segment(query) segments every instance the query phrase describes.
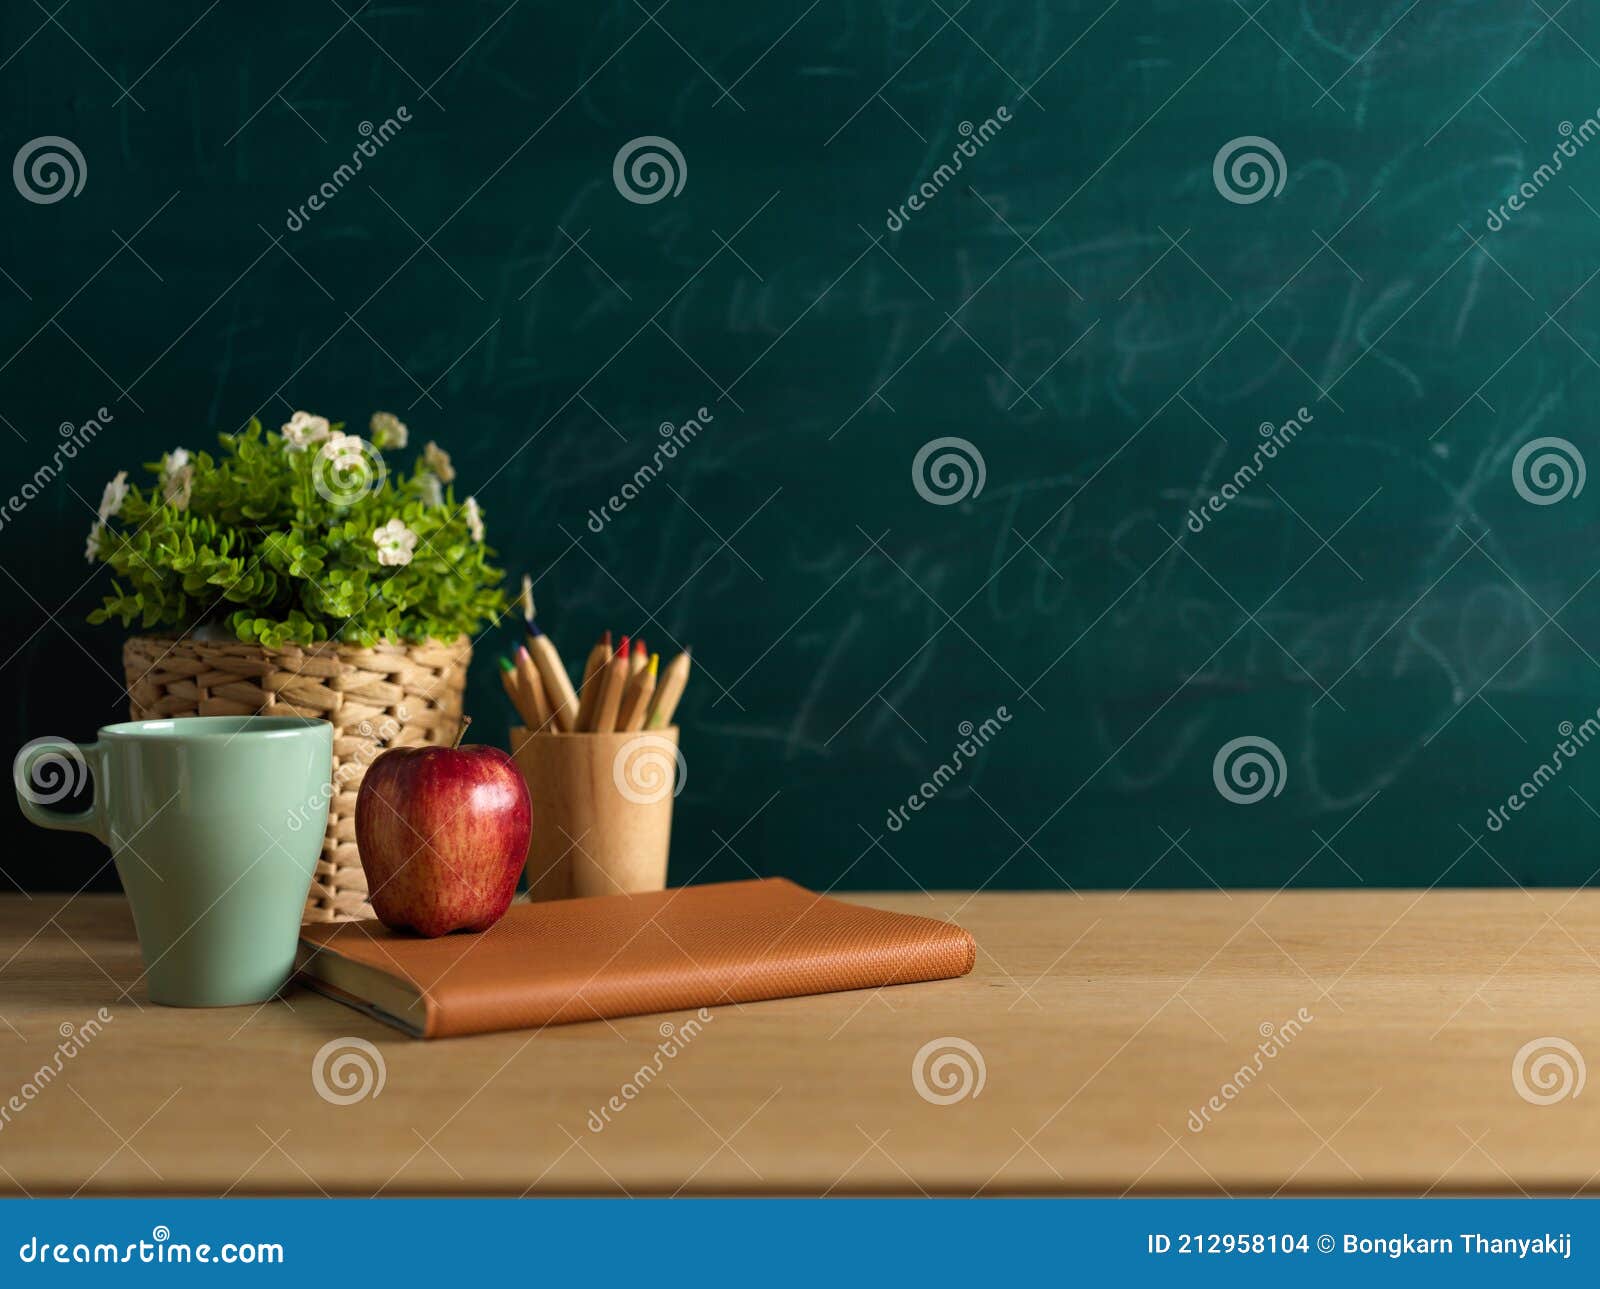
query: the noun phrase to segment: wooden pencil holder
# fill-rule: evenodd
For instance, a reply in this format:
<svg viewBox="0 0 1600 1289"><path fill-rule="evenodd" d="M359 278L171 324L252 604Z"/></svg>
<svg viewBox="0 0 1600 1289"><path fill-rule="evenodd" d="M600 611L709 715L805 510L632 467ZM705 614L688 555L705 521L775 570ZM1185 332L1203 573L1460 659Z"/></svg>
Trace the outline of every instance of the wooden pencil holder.
<svg viewBox="0 0 1600 1289"><path fill-rule="evenodd" d="M664 890L666 883L673 799L685 776L676 726L631 733L536 733L519 726L511 730L511 751L527 783L532 805L532 824L524 877L533 901Z"/></svg>

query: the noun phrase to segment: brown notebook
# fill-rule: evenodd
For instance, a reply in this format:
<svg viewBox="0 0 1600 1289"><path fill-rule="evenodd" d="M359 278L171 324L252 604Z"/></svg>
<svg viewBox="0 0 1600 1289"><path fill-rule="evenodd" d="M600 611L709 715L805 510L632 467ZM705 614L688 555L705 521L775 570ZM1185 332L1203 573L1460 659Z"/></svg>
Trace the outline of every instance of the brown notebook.
<svg viewBox="0 0 1600 1289"><path fill-rule="evenodd" d="M389 930L377 921L304 926L296 965L303 983L417 1036L436 1038L964 976L975 963L975 942L963 928L930 918L876 910L817 895L781 878L682 887L668 891L514 905L488 932L425 939Z"/></svg>

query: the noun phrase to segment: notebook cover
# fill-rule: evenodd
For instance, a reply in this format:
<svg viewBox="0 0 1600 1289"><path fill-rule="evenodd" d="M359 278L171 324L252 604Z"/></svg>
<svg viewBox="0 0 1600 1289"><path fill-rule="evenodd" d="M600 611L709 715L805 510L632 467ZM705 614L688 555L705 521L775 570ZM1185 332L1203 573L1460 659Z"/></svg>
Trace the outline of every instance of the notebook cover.
<svg viewBox="0 0 1600 1289"><path fill-rule="evenodd" d="M967 974L975 962L975 942L963 928L933 919L872 909L814 894L783 878L683 887L667 891L515 905L486 933L425 939L389 930L377 921L304 926L302 944L341 955L402 980L423 994L426 1016L423 1037L443 1037L949 978ZM365 1001L332 991L343 1000L371 1012ZM305 974L317 974L314 956Z"/></svg>

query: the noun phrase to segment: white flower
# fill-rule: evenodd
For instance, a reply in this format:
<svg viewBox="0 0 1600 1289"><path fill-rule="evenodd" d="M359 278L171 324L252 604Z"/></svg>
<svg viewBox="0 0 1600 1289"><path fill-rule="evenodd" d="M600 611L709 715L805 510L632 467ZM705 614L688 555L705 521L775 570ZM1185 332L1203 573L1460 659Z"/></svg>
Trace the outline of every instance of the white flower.
<svg viewBox="0 0 1600 1289"><path fill-rule="evenodd" d="M106 531L106 520L118 514L129 491L126 471L120 471L105 486L97 514L97 519L90 531L85 548L85 560L92 564L101 557L101 543Z"/></svg>
<svg viewBox="0 0 1600 1289"><path fill-rule="evenodd" d="M98 512L100 523L118 514L129 491L126 471L119 471L104 489Z"/></svg>
<svg viewBox="0 0 1600 1289"><path fill-rule="evenodd" d="M359 461L364 455L364 442L359 436L337 433L333 433L324 440L320 451L320 455L334 462L336 466L343 466L347 468Z"/></svg>
<svg viewBox="0 0 1600 1289"><path fill-rule="evenodd" d="M408 441L408 426L392 413L386 412L375 412L370 419L369 427L373 443L380 449L389 450L404 448Z"/></svg>
<svg viewBox="0 0 1600 1289"><path fill-rule="evenodd" d="M469 496L465 501L463 509L468 530L474 541L481 544L485 537L485 531L481 508L474 497Z"/></svg>
<svg viewBox="0 0 1600 1289"><path fill-rule="evenodd" d="M393 518L373 532L373 540L378 549L379 564L387 566L404 566L410 563L419 536L398 518Z"/></svg>
<svg viewBox="0 0 1600 1289"><path fill-rule="evenodd" d="M456 476L449 455L434 442L429 440L424 449L423 461L444 485L452 482Z"/></svg>
<svg viewBox="0 0 1600 1289"><path fill-rule="evenodd" d="M327 438L331 431L330 424L326 418L297 410L281 428L282 436L292 451L302 449L312 443Z"/></svg>
<svg viewBox="0 0 1600 1289"><path fill-rule="evenodd" d="M161 464L161 480L163 501L180 510L188 509L193 480L194 468L187 450L180 447L163 456Z"/></svg>
<svg viewBox="0 0 1600 1289"><path fill-rule="evenodd" d="M422 489L424 504L433 507L443 505L443 495L442 486L437 475L425 472L418 477Z"/></svg>
<svg viewBox="0 0 1600 1289"><path fill-rule="evenodd" d="M193 466L185 466L176 473L166 478L163 483L163 501L181 511L188 509L193 483Z"/></svg>

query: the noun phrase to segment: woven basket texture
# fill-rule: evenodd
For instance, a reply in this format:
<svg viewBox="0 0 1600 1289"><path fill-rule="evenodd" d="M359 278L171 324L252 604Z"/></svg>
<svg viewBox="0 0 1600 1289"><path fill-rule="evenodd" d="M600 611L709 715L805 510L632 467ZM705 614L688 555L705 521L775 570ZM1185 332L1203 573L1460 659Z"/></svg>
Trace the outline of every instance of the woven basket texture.
<svg viewBox="0 0 1600 1289"><path fill-rule="evenodd" d="M334 725L332 790L325 837L304 914L307 922L343 921L373 917L355 838L355 802L367 766L387 746L451 743L459 726L471 649L469 640L365 647L331 644L273 650L238 642L137 635L124 645L124 664L133 719L226 715L293 715L327 719Z"/></svg>

